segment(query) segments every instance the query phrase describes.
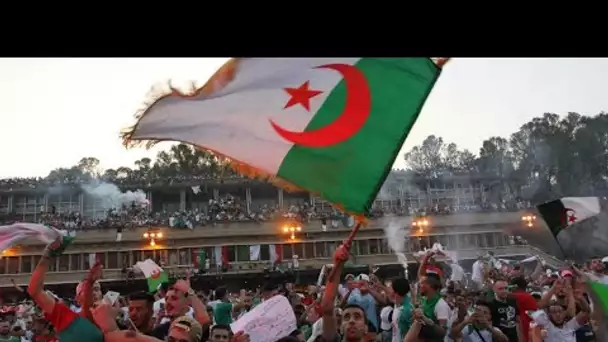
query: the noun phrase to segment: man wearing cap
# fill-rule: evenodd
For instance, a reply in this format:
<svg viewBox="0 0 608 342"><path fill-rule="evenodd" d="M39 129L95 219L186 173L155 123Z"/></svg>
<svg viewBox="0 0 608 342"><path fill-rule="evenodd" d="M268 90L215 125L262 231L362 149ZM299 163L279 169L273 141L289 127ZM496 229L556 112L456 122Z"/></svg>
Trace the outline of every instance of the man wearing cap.
<svg viewBox="0 0 608 342"><path fill-rule="evenodd" d="M31 297L42 310L46 318L54 327L61 342L81 342L85 337L87 342L103 342L103 335L101 331L93 322L93 318L89 309L92 305L92 284L100 278L101 274L101 265L95 265L89 272L89 274L84 284L84 306L81 314L74 313L64 304L45 292L43 288L45 275L48 269L52 255L63 247L61 244L62 240L58 239L46 247L42 256L37 266L32 275L28 288L28 292ZM90 317L90 320L83 316Z"/></svg>

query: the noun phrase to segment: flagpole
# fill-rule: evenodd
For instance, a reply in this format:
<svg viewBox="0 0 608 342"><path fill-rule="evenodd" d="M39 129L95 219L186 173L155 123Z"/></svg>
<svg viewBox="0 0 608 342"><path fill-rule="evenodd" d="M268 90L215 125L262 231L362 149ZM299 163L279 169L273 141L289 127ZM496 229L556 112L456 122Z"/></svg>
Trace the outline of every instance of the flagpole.
<svg viewBox="0 0 608 342"><path fill-rule="evenodd" d="M362 221L359 219L357 219L357 221L355 225L351 231L349 235L343 242L344 247L348 250L350 250L350 248L354 239L355 236L360 228L362 224Z"/></svg>

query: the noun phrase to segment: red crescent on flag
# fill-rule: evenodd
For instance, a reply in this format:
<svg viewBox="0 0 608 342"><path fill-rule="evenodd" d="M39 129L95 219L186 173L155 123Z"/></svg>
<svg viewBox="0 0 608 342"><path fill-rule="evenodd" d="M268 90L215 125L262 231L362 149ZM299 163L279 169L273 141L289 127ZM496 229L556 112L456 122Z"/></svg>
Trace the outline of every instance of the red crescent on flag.
<svg viewBox="0 0 608 342"><path fill-rule="evenodd" d="M297 145L314 148L321 148L326 147L340 143L348 139L357 133L363 126L367 120L371 111L371 96L369 86L364 74L354 66L345 64L326 64L315 68L331 69L341 73L346 84L346 103L343 111L334 122L318 129L306 132L296 132L287 130L270 120L271 125L280 136L289 141Z"/></svg>
<svg viewBox="0 0 608 342"><path fill-rule="evenodd" d="M566 217L567 221L567 225L573 224L577 222L576 211L574 210L569 208L565 208Z"/></svg>
<svg viewBox="0 0 608 342"><path fill-rule="evenodd" d="M151 272L150 277L152 279L156 279L160 277L160 273L161 273L159 269L155 269Z"/></svg>

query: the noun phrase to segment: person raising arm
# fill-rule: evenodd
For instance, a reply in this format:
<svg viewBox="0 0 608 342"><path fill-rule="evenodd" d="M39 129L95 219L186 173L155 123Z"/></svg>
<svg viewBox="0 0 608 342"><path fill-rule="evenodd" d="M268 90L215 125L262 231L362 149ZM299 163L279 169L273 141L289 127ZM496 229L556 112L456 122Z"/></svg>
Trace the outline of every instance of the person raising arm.
<svg viewBox="0 0 608 342"><path fill-rule="evenodd" d="M89 309L92 305L92 285L101 274L101 265L95 265L90 271L84 286L85 298L84 307L80 315L73 312L64 304L58 301L50 294L44 291L44 279L53 255L61 248L62 236L46 247L40 260L33 273L28 286L28 292L31 297L44 313L46 319L52 323L58 334L59 339L63 342L76 342L81 341L83 336L87 336L87 342L103 342L103 335L101 331L93 322L92 316ZM90 320L86 318L90 316Z"/></svg>
<svg viewBox="0 0 608 342"><path fill-rule="evenodd" d="M348 247L341 245L336 249L334 255L333 266L329 273L324 293L321 300L322 322L322 336L325 342L333 342L337 336L337 324L334 312L335 300L337 293L344 264L349 258Z"/></svg>

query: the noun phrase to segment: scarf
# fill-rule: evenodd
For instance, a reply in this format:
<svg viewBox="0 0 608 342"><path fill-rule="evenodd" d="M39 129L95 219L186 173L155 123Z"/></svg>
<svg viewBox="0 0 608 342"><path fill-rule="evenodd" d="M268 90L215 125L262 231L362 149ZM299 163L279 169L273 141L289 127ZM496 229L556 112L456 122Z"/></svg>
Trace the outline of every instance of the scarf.
<svg viewBox="0 0 608 342"><path fill-rule="evenodd" d="M422 298L422 309L425 316L435 322L437 322L436 315L435 317L434 309L436 305L441 298L441 296L438 292L435 296L429 299L425 297Z"/></svg>
<svg viewBox="0 0 608 342"><path fill-rule="evenodd" d="M406 295L403 300L401 304L401 311L398 318L398 327L401 337L402 341L412 324L412 312L413 307L411 303L409 295Z"/></svg>

